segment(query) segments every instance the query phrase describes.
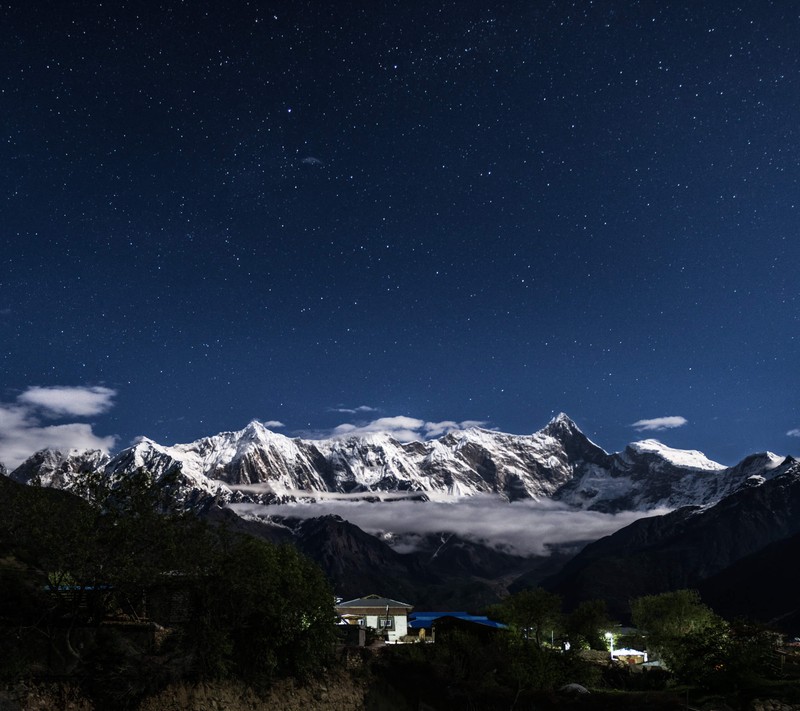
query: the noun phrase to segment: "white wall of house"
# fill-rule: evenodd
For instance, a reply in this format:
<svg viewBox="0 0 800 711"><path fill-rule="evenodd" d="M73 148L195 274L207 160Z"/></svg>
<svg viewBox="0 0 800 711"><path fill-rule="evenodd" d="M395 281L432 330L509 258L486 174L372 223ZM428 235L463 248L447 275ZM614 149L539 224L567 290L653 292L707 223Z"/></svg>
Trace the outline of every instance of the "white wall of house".
<svg viewBox="0 0 800 711"><path fill-rule="evenodd" d="M408 634L407 619L407 615L390 615L389 618L392 622L387 631L387 639L390 643L394 643L398 642L400 638ZM386 630L385 622L387 618L386 615L365 615L365 626L380 631Z"/></svg>

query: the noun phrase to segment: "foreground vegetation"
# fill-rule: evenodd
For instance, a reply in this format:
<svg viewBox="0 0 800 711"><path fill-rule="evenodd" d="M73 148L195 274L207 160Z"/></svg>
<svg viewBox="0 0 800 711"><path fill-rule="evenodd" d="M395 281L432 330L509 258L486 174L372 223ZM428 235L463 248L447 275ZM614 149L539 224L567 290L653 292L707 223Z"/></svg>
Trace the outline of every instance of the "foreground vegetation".
<svg viewBox="0 0 800 711"><path fill-rule="evenodd" d="M800 704L800 682L771 668L771 649L752 657L752 648L745 644L735 649L728 645L717 651L712 659L688 656L678 672L658 667L646 668L610 661L608 652L588 650L579 645L564 651L544 642L541 647L517 629L492 635L474 636L462 631L438 639L432 644L416 644L388 648L376 658L372 673L392 692L384 690L384 696L397 699L392 705L381 708L405 711L421 708L444 709L457 708L486 710L571 708L620 710L625 709L660 710L694 708L725 708L752 711L754 699L776 699L793 704ZM582 686L588 693L575 689L575 684Z"/></svg>
<svg viewBox="0 0 800 711"><path fill-rule="evenodd" d="M310 676L330 662L334 638L332 592L320 570L294 550L201 524L195 516L171 512L169 484L156 486L147 471L109 485L109 479L86 473L80 481L86 501L59 491L17 485L2 477L0 492L6 515L0 521L0 674L5 681L24 679L67 680L78 687L101 708L127 708L174 681L240 680L257 689L267 687L277 678Z"/></svg>
<svg viewBox="0 0 800 711"><path fill-rule="evenodd" d="M745 708L756 696L800 703L797 671L776 664L774 635L750 623L723 621L702 603L696 592L684 590L632 600L632 620L641 635L622 637L608 618L603 601L587 601L565 615L558 596L541 589L523 590L487 612L509 626L475 636L461 630L438 636L435 643L385 647L355 670L336 667L333 595L320 570L294 550L204 525L193 515L173 511L169 477L156 484L145 470L111 484L107 478L85 473L77 483L83 499L61 491L21 486L0 476L0 498L6 515L0 519L0 682L51 681L72 685L97 708L132 709L172 684L237 683L263 694L279 680L318 678L326 668L340 676L351 673L364 690L364 708L406 710L420 707L489 709L570 707L671 709L712 698L722 698L733 708ZM668 667L645 670L610 661L607 634L618 647L645 648ZM567 684L579 684L592 690L592 695L572 697L559 690Z"/></svg>

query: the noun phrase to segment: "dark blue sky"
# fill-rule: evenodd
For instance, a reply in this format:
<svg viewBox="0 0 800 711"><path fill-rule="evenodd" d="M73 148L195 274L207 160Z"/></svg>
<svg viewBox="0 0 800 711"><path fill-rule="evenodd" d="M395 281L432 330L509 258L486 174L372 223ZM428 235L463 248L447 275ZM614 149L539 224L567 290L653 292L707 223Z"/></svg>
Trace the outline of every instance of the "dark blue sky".
<svg viewBox="0 0 800 711"><path fill-rule="evenodd" d="M563 409L606 450L649 435L729 464L753 450L800 453L800 233L800 16L791 2L420 2L320 3L202 2L38 3L0 2L4 42L0 80L0 373L0 449L61 442L72 431L80 444L115 435L117 448L142 434L167 444L244 426L251 418L281 421L288 435L402 415L429 422L475 420L512 433L532 432ZM100 397L93 407L55 406L42 389L59 386ZM632 423L671 416L687 420L681 427L638 433Z"/></svg>

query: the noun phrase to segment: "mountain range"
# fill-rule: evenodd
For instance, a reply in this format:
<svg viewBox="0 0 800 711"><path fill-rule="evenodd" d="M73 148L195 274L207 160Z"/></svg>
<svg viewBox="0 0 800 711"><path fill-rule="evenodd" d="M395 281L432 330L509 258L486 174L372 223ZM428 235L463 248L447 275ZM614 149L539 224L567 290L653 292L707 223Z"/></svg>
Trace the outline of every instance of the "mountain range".
<svg viewBox="0 0 800 711"><path fill-rule="evenodd" d="M323 567L338 593L352 597L373 590L433 607L478 606L526 585L542 584L561 593L569 605L594 597L605 597L614 612L623 616L628 600L636 595L707 583L712 596L715 576L771 547L773 557L794 547L775 545L800 533L800 465L793 459L766 452L751 455L730 468L711 461L698 451L675 450L652 439L631 443L622 452L608 453L585 436L569 417L562 413L531 435L515 435L477 428L458 430L424 442L401 442L384 433L319 440L286 437L255 421L240 431L222 433L189 443L164 446L145 438L111 457L100 452L38 452L7 475L17 482L70 490L82 471L101 471L113 479L145 467L159 480L170 473L178 503L200 515L273 541L293 543ZM495 546L491 540L446 530L416 535L413 547L396 545L403 537L372 535L339 516L238 516L243 508L231 504L277 504L291 502L321 502L332 496L366 504L393 499L454 502L486 495L507 503L510 517L520 502L549 502L565 510L609 516L629 511L644 517L584 548L554 547L547 556L534 556ZM791 618L792 609L780 609L761 616ZM652 515L658 509L671 510L666 515Z"/></svg>
<svg viewBox="0 0 800 711"><path fill-rule="evenodd" d="M560 413L541 430L530 435L515 435L477 428L455 431L436 439L403 443L383 433L332 439L315 440L285 437L254 421L239 431L222 433L189 443L165 446L145 438L111 458L97 451L63 453L47 449L34 455L9 474L13 480L68 489L75 473L96 468L116 477L144 467L158 478L177 471L181 497L187 505L205 504L211 498L221 505L233 502L277 503L332 493L368 496L378 494L414 494L427 498L458 497L493 494L510 501L529 499L551 499L575 508L608 512L637 511L714 503L748 482L768 480L785 459L770 453L754 454L731 468L715 463L696 451L676 450L651 439L632 443L622 452L609 454L588 439L568 416Z"/></svg>

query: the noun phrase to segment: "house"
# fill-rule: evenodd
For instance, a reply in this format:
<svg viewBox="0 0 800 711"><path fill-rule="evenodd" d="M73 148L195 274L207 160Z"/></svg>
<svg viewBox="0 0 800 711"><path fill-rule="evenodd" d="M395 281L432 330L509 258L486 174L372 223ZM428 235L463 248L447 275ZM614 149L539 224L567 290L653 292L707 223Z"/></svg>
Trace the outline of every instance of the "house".
<svg viewBox="0 0 800 711"><path fill-rule="evenodd" d="M335 607L336 611L346 623L376 630L384 634L387 642L396 643L408 633L408 614L413 609L412 605L389 598L373 595L339 603Z"/></svg>

